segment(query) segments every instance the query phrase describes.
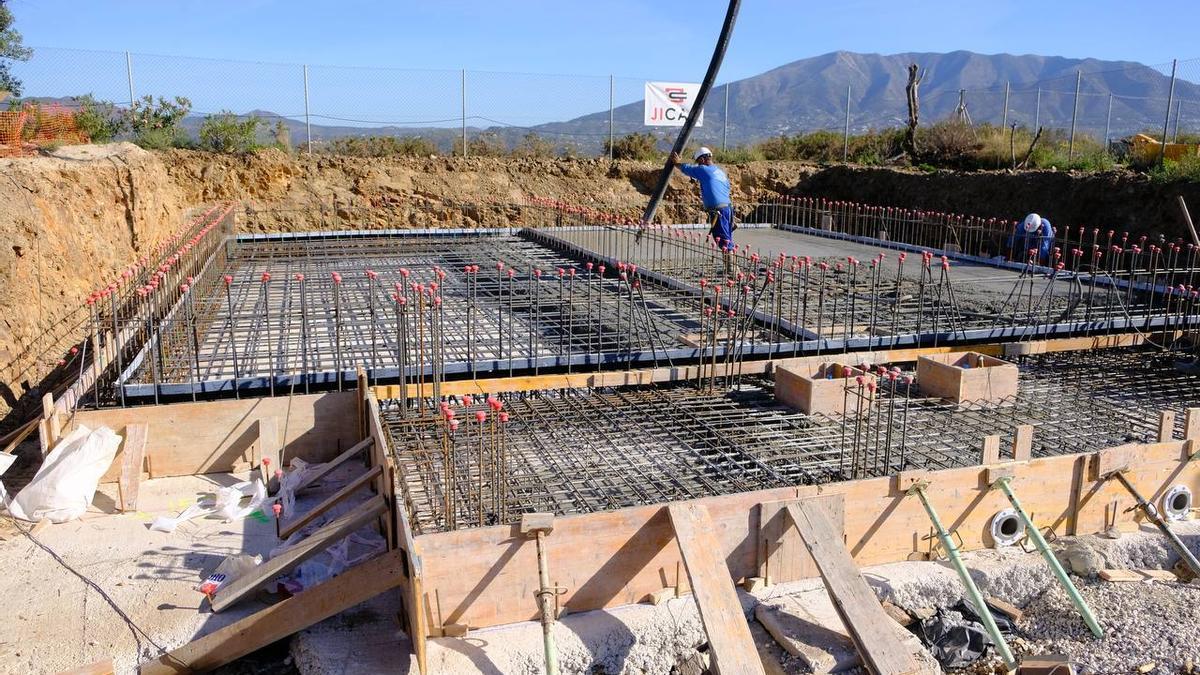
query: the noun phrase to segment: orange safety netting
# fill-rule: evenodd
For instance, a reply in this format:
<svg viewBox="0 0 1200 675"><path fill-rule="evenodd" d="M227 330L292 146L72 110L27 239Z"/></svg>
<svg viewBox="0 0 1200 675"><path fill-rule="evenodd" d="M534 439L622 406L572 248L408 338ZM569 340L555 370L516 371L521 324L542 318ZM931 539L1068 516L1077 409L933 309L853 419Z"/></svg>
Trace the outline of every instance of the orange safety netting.
<svg viewBox="0 0 1200 675"><path fill-rule="evenodd" d="M45 106L34 104L27 104L19 110L0 111L0 156L24 156L36 154L39 147L59 143L86 143L89 139L78 127L75 117L75 112L56 104Z"/></svg>

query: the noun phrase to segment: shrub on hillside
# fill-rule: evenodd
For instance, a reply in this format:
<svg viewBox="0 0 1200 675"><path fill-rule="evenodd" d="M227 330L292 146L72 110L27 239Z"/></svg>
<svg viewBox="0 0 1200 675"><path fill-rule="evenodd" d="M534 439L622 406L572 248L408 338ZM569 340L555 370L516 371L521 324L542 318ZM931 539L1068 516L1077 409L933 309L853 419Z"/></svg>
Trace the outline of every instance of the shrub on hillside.
<svg viewBox="0 0 1200 675"><path fill-rule="evenodd" d="M340 137L332 140L327 147L329 153L361 157L419 157L437 154L437 148L433 142L421 137L373 136L362 136L360 137Z"/></svg>
<svg viewBox="0 0 1200 675"><path fill-rule="evenodd" d="M533 158L550 158L556 156L555 145L550 141L532 132L525 135L518 145L514 148L511 154L516 157Z"/></svg>
<svg viewBox="0 0 1200 675"><path fill-rule="evenodd" d="M647 133L632 133L614 139L611 143L607 138L604 142L604 155L611 154L614 159L623 160L652 160L660 157L661 153L657 146L657 140L653 134Z"/></svg>
<svg viewBox="0 0 1200 675"><path fill-rule="evenodd" d="M223 111L215 115L207 115L199 130L199 148L224 153L249 153L258 147L257 134L260 119L252 116L242 118L229 111Z"/></svg>
<svg viewBox="0 0 1200 675"><path fill-rule="evenodd" d="M498 135L488 132L484 132L469 137L467 148L469 157L501 157L507 154L507 148L503 140ZM460 157L463 153L462 137L454 139L453 154Z"/></svg>
<svg viewBox="0 0 1200 675"><path fill-rule="evenodd" d="M109 143L125 129L127 120L116 108L112 102L97 100L90 94L73 97L79 108L75 115L75 122L80 131L85 134L92 143Z"/></svg>
<svg viewBox="0 0 1200 675"><path fill-rule="evenodd" d="M917 132L917 147L923 161L940 167L957 168L975 168L978 155L983 146L972 127L957 121L950 120L936 123L926 127L919 128Z"/></svg>
<svg viewBox="0 0 1200 675"><path fill-rule="evenodd" d="M183 147L190 144L190 140L179 125L191 110L191 101L184 97L175 97L171 102L161 97L155 102L153 96L147 95L135 101L125 114L127 123L134 136L134 142L143 147L151 149L164 149L170 147Z"/></svg>

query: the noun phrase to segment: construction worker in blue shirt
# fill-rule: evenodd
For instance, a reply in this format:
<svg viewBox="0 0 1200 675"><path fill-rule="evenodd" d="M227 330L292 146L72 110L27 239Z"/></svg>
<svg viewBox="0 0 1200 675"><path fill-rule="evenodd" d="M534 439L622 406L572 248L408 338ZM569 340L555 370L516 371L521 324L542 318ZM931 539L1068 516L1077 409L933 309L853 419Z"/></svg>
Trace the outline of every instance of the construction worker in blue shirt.
<svg viewBox="0 0 1200 675"><path fill-rule="evenodd" d="M1010 243L1014 259L1018 261L1029 261L1031 249L1036 251L1036 263L1044 264L1049 262L1050 254L1054 243L1055 231L1050 221L1036 213L1029 213L1024 220L1017 224Z"/></svg>
<svg viewBox="0 0 1200 675"><path fill-rule="evenodd" d="M672 152L670 159L673 166L679 168L681 172L697 181L700 185L702 201L707 214L711 237L724 254L726 274L732 276L731 253L734 249L733 232L736 227L734 223L730 195L730 181L725 171L713 163L712 150L702 146L695 154L695 164L681 163L678 153Z"/></svg>

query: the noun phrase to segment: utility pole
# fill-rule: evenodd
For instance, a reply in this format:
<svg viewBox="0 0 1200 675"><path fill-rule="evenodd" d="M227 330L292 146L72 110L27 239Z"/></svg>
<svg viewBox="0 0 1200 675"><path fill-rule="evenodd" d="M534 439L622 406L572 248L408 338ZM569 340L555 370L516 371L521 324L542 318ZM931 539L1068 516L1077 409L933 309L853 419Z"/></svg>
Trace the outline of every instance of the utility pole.
<svg viewBox="0 0 1200 675"><path fill-rule="evenodd" d="M305 63L303 67L304 101L306 128L306 142L307 154L312 155L312 140L309 95L309 86L308 67Z"/></svg>
<svg viewBox="0 0 1200 675"><path fill-rule="evenodd" d="M1041 92L1040 86L1037 90L1035 113L1035 122L1034 129L1035 133L1038 128L1040 128L1040 114Z"/></svg>
<svg viewBox="0 0 1200 675"><path fill-rule="evenodd" d="M1158 163L1161 167L1165 158L1165 148L1167 141L1167 135L1169 126L1171 107L1175 87L1177 66L1177 60L1173 58L1172 69L1168 99L1162 137L1162 142L1160 145L1160 150Z"/></svg>
<svg viewBox="0 0 1200 675"><path fill-rule="evenodd" d="M463 153L464 158L468 156L467 141L467 93L466 89L467 85L467 72L465 68L461 70L461 130Z"/></svg>
<svg viewBox="0 0 1200 675"><path fill-rule="evenodd" d="M722 136L722 152L727 151L727 138L729 115L729 95L730 86L727 82L725 86L724 99L723 133Z"/></svg>
<svg viewBox="0 0 1200 675"><path fill-rule="evenodd" d="M127 50L125 53L126 61L127 77L129 93L130 107L134 107L135 99L134 88L132 71L131 54Z"/></svg>
<svg viewBox="0 0 1200 675"><path fill-rule="evenodd" d="M610 84L609 91L610 106L609 117L609 155L610 163L614 158L614 76L610 74L609 83Z"/></svg>
<svg viewBox="0 0 1200 675"><path fill-rule="evenodd" d="M1077 69L1077 79L1073 107L1072 120L1069 140L1068 153L1068 164L1073 160L1073 148L1076 129L1077 116L1081 79L1081 71Z"/></svg>
<svg viewBox="0 0 1200 675"><path fill-rule="evenodd" d="M1002 128L1008 128L1008 123L1009 100L1010 92L1010 82L1006 80L1002 121Z"/></svg>
<svg viewBox="0 0 1200 675"><path fill-rule="evenodd" d="M846 108L845 117L844 138L843 163L848 162L848 144L850 121L851 87L850 85L847 86Z"/></svg>

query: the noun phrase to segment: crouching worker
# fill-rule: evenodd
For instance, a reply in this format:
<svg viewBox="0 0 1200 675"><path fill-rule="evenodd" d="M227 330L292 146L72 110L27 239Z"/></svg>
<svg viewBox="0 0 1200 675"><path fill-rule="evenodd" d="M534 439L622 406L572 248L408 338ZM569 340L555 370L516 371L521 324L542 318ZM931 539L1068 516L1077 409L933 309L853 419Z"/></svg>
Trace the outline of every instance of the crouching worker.
<svg viewBox="0 0 1200 675"><path fill-rule="evenodd" d="M1054 244L1055 231L1049 220L1035 213L1030 213L1016 227L1010 241L1011 258L1016 261L1025 262L1030 259L1030 250L1035 251L1036 258L1035 262L1039 264L1047 264Z"/></svg>

